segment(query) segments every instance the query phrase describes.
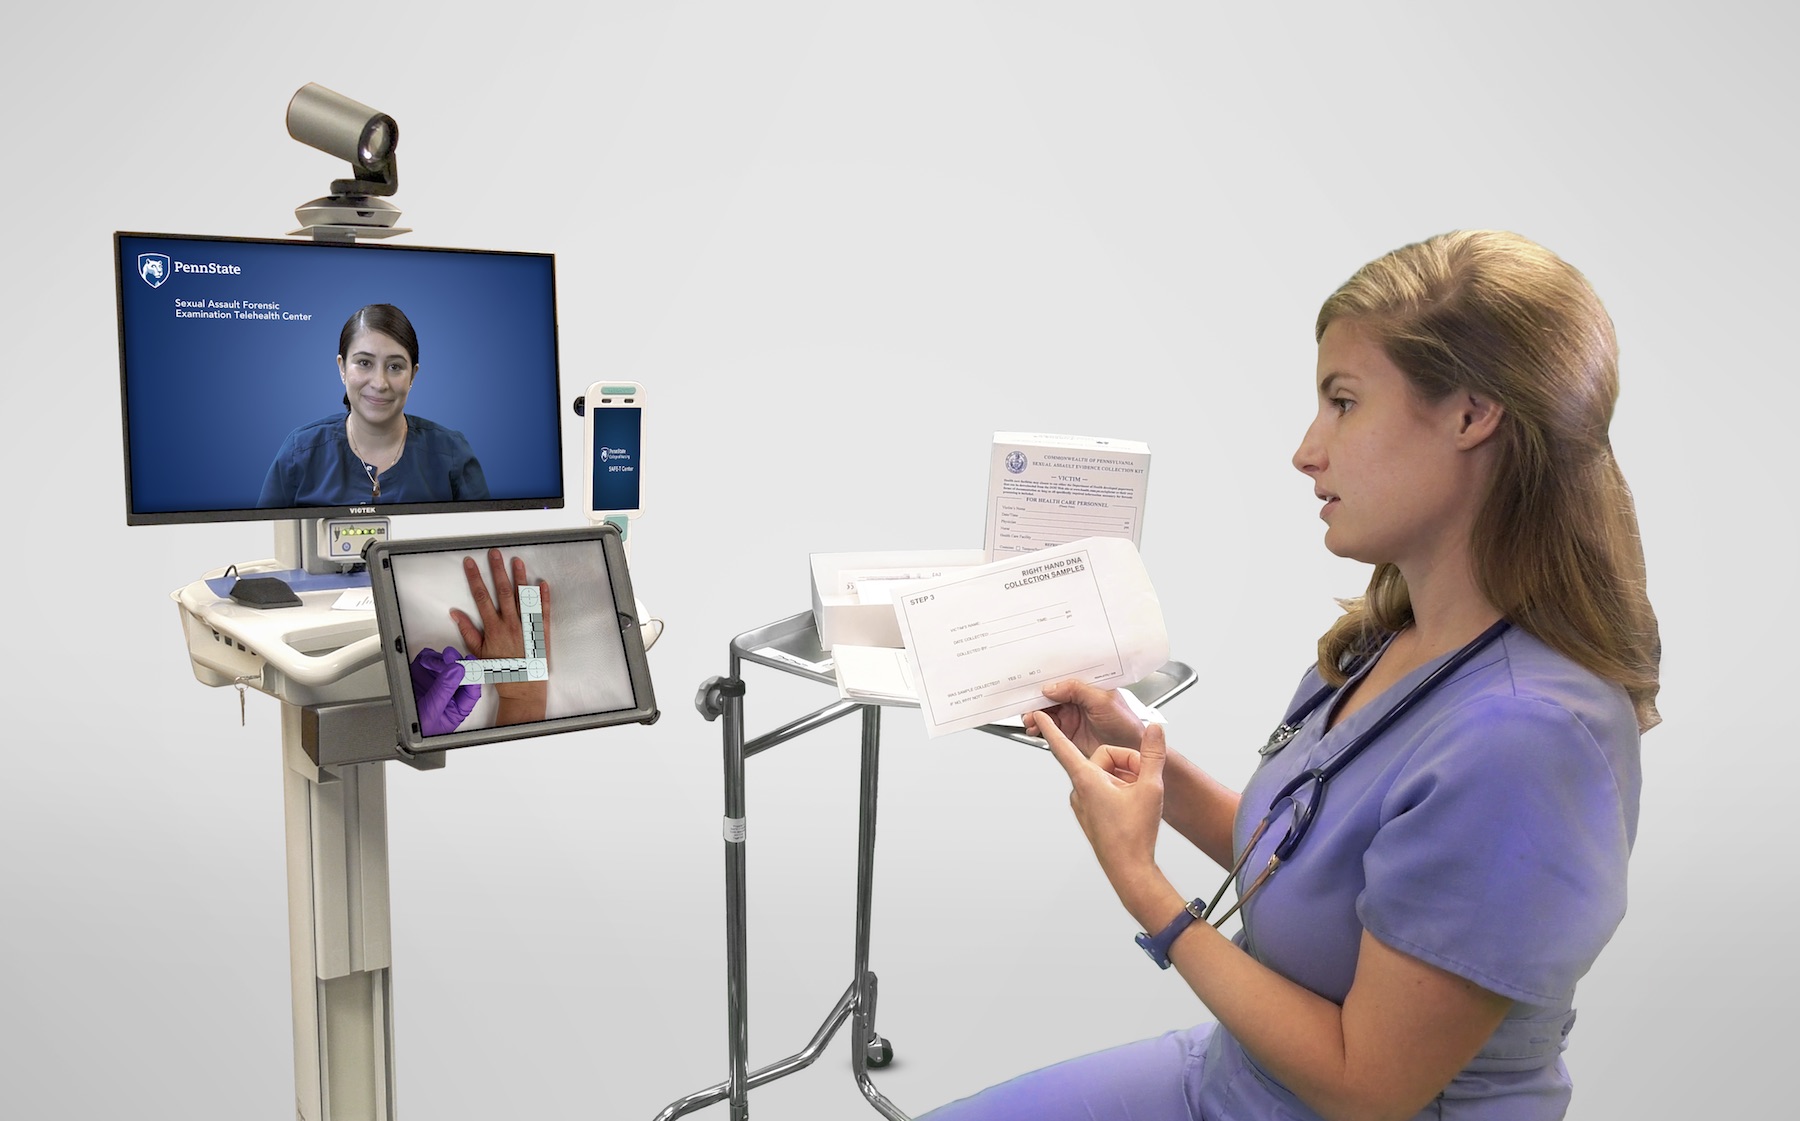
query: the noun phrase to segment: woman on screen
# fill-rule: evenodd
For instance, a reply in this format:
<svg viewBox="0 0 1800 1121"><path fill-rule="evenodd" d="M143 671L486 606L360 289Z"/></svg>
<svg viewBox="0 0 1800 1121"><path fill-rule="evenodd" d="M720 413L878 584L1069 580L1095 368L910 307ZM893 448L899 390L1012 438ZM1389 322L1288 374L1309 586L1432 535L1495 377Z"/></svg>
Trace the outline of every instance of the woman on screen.
<svg viewBox="0 0 1800 1121"><path fill-rule="evenodd" d="M420 367L417 334L402 310L390 304L370 304L354 313L341 330L337 363L344 389L345 415L328 417L296 428L286 436L266 476L257 506L274 508L455 501L490 497L482 468L464 434L404 411Z"/></svg>

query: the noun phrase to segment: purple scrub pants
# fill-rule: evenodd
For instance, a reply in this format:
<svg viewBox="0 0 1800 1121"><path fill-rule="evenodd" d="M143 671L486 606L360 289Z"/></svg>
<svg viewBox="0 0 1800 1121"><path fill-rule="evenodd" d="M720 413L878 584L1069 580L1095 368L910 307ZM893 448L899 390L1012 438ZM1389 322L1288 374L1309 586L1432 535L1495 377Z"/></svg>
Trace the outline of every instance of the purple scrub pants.
<svg viewBox="0 0 1800 1121"><path fill-rule="evenodd" d="M1112 1048L1036 1070L926 1113L915 1121L1196 1121L1190 1097L1199 1081L1214 1023L1209 1023Z"/></svg>

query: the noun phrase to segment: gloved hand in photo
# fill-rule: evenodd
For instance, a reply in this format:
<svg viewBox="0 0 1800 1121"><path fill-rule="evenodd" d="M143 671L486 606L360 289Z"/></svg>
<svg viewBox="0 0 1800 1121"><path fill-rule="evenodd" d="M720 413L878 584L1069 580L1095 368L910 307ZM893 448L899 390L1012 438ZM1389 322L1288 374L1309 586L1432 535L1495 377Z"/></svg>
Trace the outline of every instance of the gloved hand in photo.
<svg viewBox="0 0 1800 1121"><path fill-rule="evenodd" d="M441 651L425 648L414 657L409 667L422 733L428 736L447 734L456 730L477 704L481 694L480 685L462 685L465 669L460 663L463 656L454 646L447 646Z"/></svg>

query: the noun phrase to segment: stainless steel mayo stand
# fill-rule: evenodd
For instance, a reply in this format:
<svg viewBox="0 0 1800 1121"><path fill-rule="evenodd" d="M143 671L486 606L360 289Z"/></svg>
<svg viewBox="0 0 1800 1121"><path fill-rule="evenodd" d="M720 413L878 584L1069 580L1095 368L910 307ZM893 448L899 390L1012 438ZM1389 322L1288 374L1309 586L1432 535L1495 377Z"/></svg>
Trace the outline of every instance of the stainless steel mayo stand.
<svg viewBox="0 0 1800 1121"><path fill-rule="evenodd" d="M678 1099L657 1115L655 1121L667 1121L728 1098L731 1121L748 1121L748 1090L804 1068L815 1061L847 1018L854 1019L850 1064L858 1087L874 1109L891 1121L910 1120L872 1085L868 1071L891 1062L892 1046L875 1032L877 981L869 966L880 719L880 706L842 699L747 742L744 734L742 665L747 661L836 687L834 674L807 669L778 655L816 664L826 660L810 610L738 635L730 645L730 674L704 681L694 703L709 722L723 715L728 1029L728 1080ZM856 918L853 980L805 1047L793 1055L753 1071L747 1069L747 943L745 877L745 759L858 710L862 716ZM1130 689L1144 703L1158 708L1189 688L1197 677L1189 666L1172 660ZM1016 728L988 724L979 729L1044 751L1044 743Z"/></svg>

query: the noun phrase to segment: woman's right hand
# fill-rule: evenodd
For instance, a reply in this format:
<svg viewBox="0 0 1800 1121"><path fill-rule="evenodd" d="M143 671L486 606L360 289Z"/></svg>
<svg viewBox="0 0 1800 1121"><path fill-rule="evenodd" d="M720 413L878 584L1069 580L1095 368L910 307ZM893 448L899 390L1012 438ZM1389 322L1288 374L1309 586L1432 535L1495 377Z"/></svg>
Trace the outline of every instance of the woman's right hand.
<svg viewBox="0 0 1800 1121"><path fill-rule="evenodd" d="M1037 715L1051 718L1056 725L1087 757L1102 744L1139 750L1144 733L1144 726L1120 691L1100 689L1071 679L1060 681L1044 688L1044 696L1058 703Z"/></svg>
<svg viewBox="0 0 1800 1121"><path fill-rule="evenodd" d="M491 595L478 563L473 557L463 557L463 567L470 594L479 615L479 623L465 612L451 607L449 614L473 659L524 658L526 651L523 614L519 602L519 589L531 586L522 557L513 557L509 567L498 548L491 548L487 557L494 585ZM495 722L500 725L534 722L546 719L548 690L547 680L494 684L498 700ZM550 586L540 579L536 584L543 627L541 656L550 658Z"/></svg>

